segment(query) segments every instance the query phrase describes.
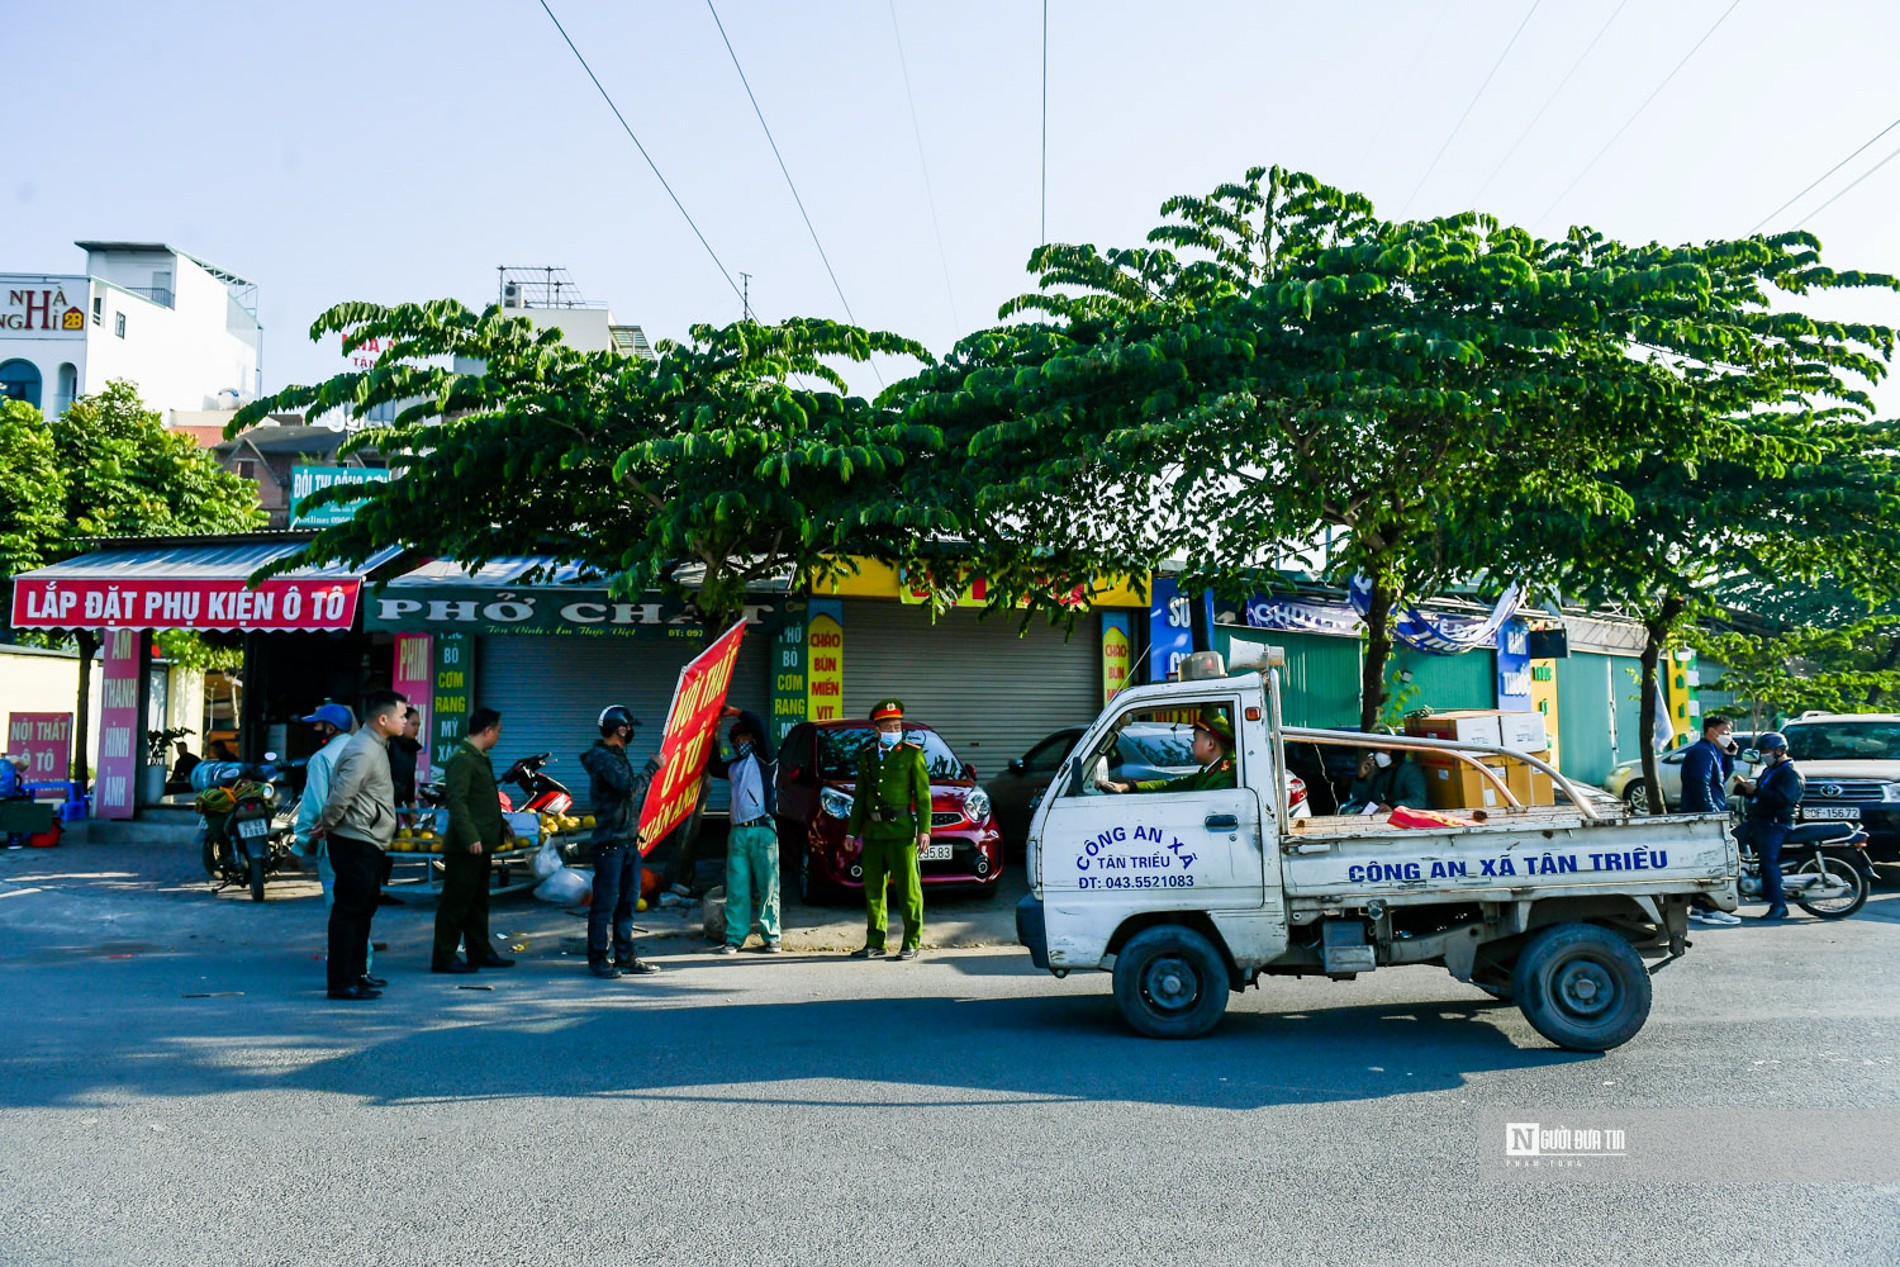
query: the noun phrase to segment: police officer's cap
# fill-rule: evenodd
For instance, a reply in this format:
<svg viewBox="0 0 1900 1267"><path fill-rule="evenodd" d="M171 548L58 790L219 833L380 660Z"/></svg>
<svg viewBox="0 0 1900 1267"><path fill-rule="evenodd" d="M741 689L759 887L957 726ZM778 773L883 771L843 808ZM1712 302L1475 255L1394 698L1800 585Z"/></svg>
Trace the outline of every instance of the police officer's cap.
<svg viewBox="0 0 1900 1267"><path fill-rule="evenodd" d="M1206 730L1223 738L1230 746L1234 744L1236 736L1232 722L1224 710L1216 706L1209 705L1202 708L1195 722L1196 728Z"/></svg>
<svg viewBox="0 0 1900 1267"><path fill-rule="evenodd" d="M902 719L904 712L904 705L900 700L893 698L888 698L877 701L869 712L870 719L874 722L890 719Z"/></svg>

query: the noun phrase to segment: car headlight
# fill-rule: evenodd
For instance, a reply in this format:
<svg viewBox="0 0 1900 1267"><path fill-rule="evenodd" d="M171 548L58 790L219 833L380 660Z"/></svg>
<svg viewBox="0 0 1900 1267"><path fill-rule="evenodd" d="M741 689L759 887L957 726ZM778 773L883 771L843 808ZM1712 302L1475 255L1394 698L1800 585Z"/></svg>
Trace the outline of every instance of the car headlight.
<svg viewBox="0 0 1900 1267"><path fill-rule="evenodd" d="M828 787L821 790L821 810L830 816L840 819L848 819L852 811L853 799L852 795L838 789Z"/></svg>
<svg viewBox="0 0 1900 1267"><path fill-rule="evenodd" d="M979 823L988 818L991 812L991 800L982 788L976 787L966 797L964 803L964 812L969 819Z"/></svg>
<svg viewBox="0 0 1900 1267"><path fill-rule="evenodd" d="M1883 800L1889 802L1900 802L1900 783L1886 783L1883 787Z"/></svg>

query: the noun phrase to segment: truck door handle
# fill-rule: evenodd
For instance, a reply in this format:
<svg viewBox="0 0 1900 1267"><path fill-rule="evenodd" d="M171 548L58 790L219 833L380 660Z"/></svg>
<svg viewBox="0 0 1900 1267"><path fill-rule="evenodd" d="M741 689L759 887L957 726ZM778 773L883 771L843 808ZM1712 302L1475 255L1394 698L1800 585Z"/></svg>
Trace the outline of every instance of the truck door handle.
<svg viewBox="0 0 1900 1267"><path fill-rule="evenodd" d="M1209 814L1204 820L1205 827L1211 831L1238 831L1240 824L1238 814Z"/></svg>

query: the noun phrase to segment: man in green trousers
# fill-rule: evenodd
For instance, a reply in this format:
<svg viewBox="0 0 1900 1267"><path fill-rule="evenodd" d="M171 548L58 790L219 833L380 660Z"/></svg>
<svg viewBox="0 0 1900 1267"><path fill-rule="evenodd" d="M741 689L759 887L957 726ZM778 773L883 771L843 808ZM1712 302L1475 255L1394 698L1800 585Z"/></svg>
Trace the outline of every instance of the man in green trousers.
<svg viewBox="0 0 1900 1267"><path fill-rule="evenodd" d="M497 955L490 942L489 922L490 870L492 855L509 841L500 806L497 783L489 753L499 740L501 715L493 709L479 708L470 716L470 732L445 765L443 798L449 820L443 836L444 883L437 905L431 972L469 974L483 967L500 968L513 966L514 961ZM455 957L458 940L466 947L466 960Z"/></svg>
<svg viewBox="0 0 1900 1267"><path fill-rule="evenodd" d="M903 704L887 698L874 705L870 715L879 741L860 752L851 814L847 826L847 844L861 849L864 890L867 906L867 943L850 957L867 960L884 954L887 930L886 881L894 877L898 885L904 929L900 950L889 958L900 961L915 959L919 953L923 908L919 857L929 844L932 803L929 777L922 747L903 742Z"/></svg>

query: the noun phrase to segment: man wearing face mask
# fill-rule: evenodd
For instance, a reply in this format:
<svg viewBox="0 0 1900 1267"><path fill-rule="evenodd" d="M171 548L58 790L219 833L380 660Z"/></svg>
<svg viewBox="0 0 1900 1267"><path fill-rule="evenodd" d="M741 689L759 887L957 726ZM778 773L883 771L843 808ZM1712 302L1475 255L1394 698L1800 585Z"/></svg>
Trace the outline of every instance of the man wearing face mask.
<svg viewBox="0 0 1900 1267"><path fill-rule="evenodd" d="M1402 754L1376 750L1367 753L1360 762L1355 779L1351 782L1347 803L1341 807L1341 814L1363 813L1369 810L1388 811L1400 807L1423 810L1429 805L1424 771Z"/></svg>
<svg viewBox="0 0 1900 1267"><path fill-rule="evenodd" d="M637 843L640 808L658 764L651 759L636 773L626 751L636 722L626 707L616 704L603 710L599 718L600 739L579 758L590 779L590 802L597 822L592 839L594 854L594 882L588 922L588 963L591 974L602 979L657 973L660 968L638 958L632 938L632 919L640 891L641 857Z"/></svg>
<svg viewBox="0 0 1900 1267"><path fill-rule="evenodd" d="M932 802L929 775L921 746L903 742L903 704L888 698L874 705L870 715L878 740L860 751L851 813L847 825L847 846L862 851L862 869L867 911L867 942L850 957L865 960L884 955L887 932L886 905L887 879L897 880L905 931L899 952L889 958L902 962L918 957L923 913L920 856L929 843Z"/></svg>
<svg viewBox="0 0 1900 1267"><path fill-rule="evenodd" d="M725 915L725 941L718 954L736 954L745 946L755 920L760 928L765 954L781 950L779 844L768 799L770 754L763 749L765 726L755 714L729 707L724 712L735 719L728 736L734 754L729 760L716 752L708 758L708 771L729 780L731 829L728 846Z"/></svg>

